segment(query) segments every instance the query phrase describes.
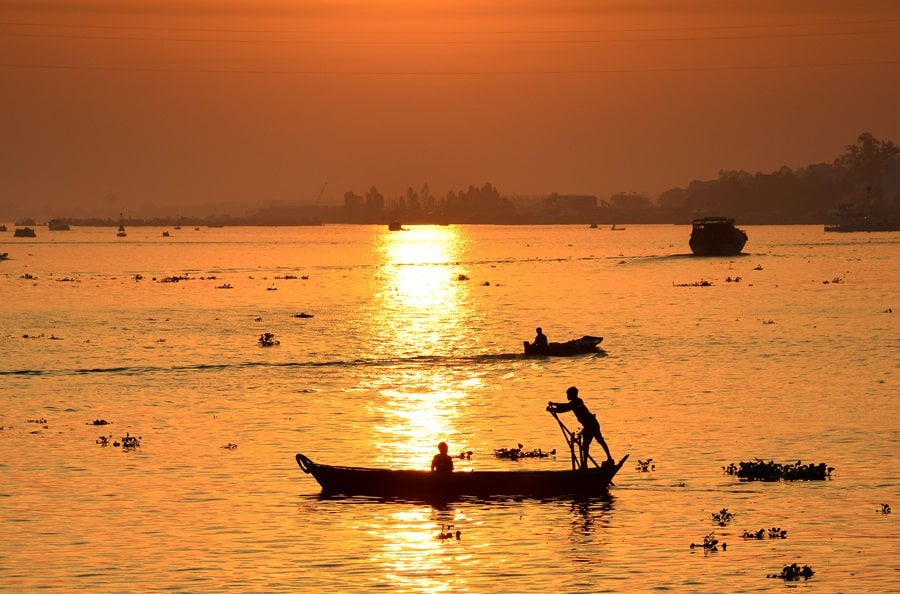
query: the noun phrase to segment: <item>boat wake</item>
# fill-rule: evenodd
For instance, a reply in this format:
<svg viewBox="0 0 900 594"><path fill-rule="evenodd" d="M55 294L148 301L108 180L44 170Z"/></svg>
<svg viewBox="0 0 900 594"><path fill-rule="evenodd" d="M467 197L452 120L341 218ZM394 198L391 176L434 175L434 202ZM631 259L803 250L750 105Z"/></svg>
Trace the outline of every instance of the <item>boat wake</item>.
<svg viewBox="0 0 900 594"><path fill-rule="evenodd" d="M534 360L521 353L499 353L467 356L424 355L404 357L374 358L359 358L348 360L277 362L265 361L249 361L217 364L205 363L170 366L121 366L56 369L34 369L0 370L0 377L11 376L66 377L72 376L101 375L141 376L162 373L218 372L257 368L322 368L428 366L457 367L483 364L489 365L498 361ZM593 356L605 356L605 352L601 350Z"/></svg>

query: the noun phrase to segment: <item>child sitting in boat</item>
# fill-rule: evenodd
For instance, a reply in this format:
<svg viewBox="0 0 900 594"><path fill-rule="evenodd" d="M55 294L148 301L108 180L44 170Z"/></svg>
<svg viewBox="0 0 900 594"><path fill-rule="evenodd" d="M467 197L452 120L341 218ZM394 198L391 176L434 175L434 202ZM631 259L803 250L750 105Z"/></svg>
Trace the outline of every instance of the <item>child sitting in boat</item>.
<svg viewBox="0 0 900 594"><path fill-rule="evenodd" d="M454 465L452 457L448 455L448 447L447 443L442 441L438 445L439 453L433 457L430 470L440 472L452 472L454 468Z"/></svg>

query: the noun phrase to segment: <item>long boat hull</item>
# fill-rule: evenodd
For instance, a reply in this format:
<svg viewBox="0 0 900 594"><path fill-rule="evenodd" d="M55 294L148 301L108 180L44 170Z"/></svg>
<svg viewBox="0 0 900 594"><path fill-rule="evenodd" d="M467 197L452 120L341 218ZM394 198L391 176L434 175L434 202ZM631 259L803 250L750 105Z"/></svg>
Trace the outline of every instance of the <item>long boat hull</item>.
<svg viewBox="0 0 900 594"><path fill-rule="evenodd" d="M299 452L295 458L301 469L315 478L322 488L322 495L371 496L426 501L444 501L466 496L482 497L503 496L517 496L531 498L574 496L597 496L606 494L611 481L627 459L627 454L618 464L606 463L599 467L577 470L468 471L458 471L443 473L420 470L399 470L336 466L317 464Z"/></svg>

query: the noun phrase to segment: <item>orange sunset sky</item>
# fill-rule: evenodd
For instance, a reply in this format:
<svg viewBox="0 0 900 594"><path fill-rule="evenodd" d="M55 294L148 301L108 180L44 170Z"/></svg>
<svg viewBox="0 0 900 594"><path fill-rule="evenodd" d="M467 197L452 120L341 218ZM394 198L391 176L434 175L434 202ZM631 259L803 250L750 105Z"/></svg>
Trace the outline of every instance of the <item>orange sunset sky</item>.
<svg viewBox="0 0 900 594"><path fill-rule="evenodd" d="M323 188L322 203L340 203L348 189L363 194L374 184L388 199L427 183L435 196L489 182L505 195L646 193L650 195L731 169L765 172L833 160L863 132L900 144L900 3L895 0L777 0L740 2L715 0L0 0L0 217L173 215L190 204L261 203L280 199L312 203Z"/></svg>

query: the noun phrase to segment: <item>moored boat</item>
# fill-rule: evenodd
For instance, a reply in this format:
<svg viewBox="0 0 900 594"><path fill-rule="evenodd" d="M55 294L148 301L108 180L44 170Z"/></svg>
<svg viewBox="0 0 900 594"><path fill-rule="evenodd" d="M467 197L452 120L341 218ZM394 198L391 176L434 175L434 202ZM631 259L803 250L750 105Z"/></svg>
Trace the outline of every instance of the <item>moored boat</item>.
<svg viewBox="0 0 900 594"><path fill-rule="evenodd" d="M873 232L900 231L900 213L850 204L839 207L837 214L839 220L838 224L829 224L824 226L824 232Z"/></svg>
<svg viewBox="0 0 900 594"><path fill-rule="evenodd" d="M607 493L611 481L627 459L628 454L617 463L607 462L597 467L567 470L471 471L436 472L425 470L402 470L324 465L315 462L299 452L295 458L302 471L312 475L322 488L322 495L368 496L426 501L444 501L466 496L481 497L504 496L518 496L531 498L577 496L599 496Z"/></svg>
<svg viewBox="0 0 900 594"><path fill-rule="evenodd" d="M14 232L14 237L19 237L32 238L36 237L36 233L33 228L29 227L16 228Z"/></svg>
<svg viewBox="0 0 900 594"><path fill-rule="evenodd" d="M734 218L718 217L702 217L693 220L689 245L693 254L699 256L732 256L741 253L748 239L747 235L743 230L736 227Z"/></svg>
<svg viewBox="0 0 900 594"><path fill-rule="evenodd" d="M603 337L586 335L580 338L570 340L566 342L551 342L545 347L524 341L524 354L529 355L554 356L569 356L573 355L600 352L599 345L603 340Z"/></svg>

